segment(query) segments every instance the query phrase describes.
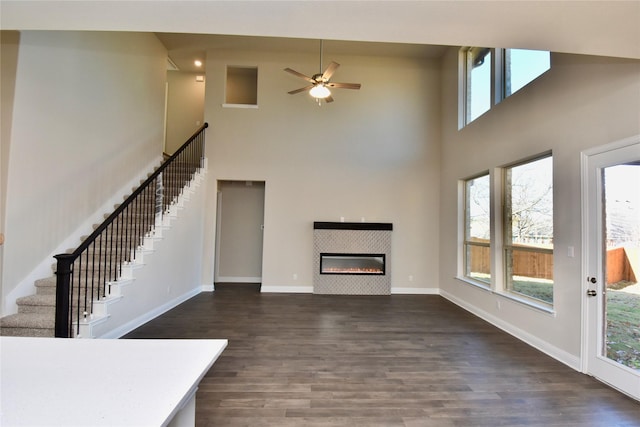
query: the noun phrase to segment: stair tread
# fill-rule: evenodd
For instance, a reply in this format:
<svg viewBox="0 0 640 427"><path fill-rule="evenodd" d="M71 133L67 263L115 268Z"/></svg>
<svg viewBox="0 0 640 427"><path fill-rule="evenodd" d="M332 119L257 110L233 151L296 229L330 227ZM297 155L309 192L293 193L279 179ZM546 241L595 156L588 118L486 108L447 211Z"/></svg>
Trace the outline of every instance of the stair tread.
<svg viewBox="0 0 640 427"><path fill-rule="evenodd" d="M44 278L35 280L35 286L38 287L55 287L57 278L54 276Z"/></svg>
<svg viewBox="0 0 640 427"><path fill-rule="evenodd" d="M2 328L17 328L40 329L51 329L55 327L55 318L51 315L35 313L18 313L6 316L0 319L0 324Z"/></svg>
<svg viewBox="0 0 640 427"><path fill-rule="evenodd" d="M16 305L32 305L51 306L55 306L56 302L56 294L49 295L45 294L35 294L27 296L16 299Z"/></svg>

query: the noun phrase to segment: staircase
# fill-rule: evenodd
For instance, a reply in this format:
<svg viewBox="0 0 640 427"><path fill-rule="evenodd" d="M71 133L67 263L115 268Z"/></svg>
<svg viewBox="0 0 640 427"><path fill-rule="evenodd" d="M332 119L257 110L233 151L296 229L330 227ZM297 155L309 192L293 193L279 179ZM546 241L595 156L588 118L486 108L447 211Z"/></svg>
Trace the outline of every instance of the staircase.
<svg viewBox="0 0 640 427"><path fill-rule="evenodd" d="M93 306L109 304L116 301L119 297L120 289L132 282L132 270L142 265L144 254L152 252L154 244L162 238L162 228L168 227L174 212L169 212L163 224L159 224L144 232L147 236L146 242L135 249L134 253L121 265L116 266L117 255L113 253L106 254L111 248L102 248L100 244L94 245L94 252L104 252L97 262L90 255L88 263L75 270L82 278L74 285L73 300L85 301L85 293L89 292L88 299L93 301ZM56 287L57 279L55 275L56 264L52 263L52 276L34 281L37 293L17 299L18 313L6 316L0 319L0 336L54 337L56 302ZM85 276L85 272L91 272L99 270L104 272L109 263L113 263L113 269L118 271L117 276L110 280L102 280L103 284L94 286L94 295L90 296L92 288L83 286L92 279ZM122 238L132 228L141 228L145 226L138 218L144 218L134 213L130 213L134 222L127 224L127 230L121 230L115 238ZM94 313L81 321L83 329L90 329L91 325L107 319L101 313ZM171 176L170 180L174 180L175 176ZM189 183L183 188L188 189ZM96 224L94 229L100 225ZM86 337L86 334L79 334Z"/></svg>
<svg viewBox="0 0 640 427"><path fill-rule="evenodd" d="M163 230L169 227L172 219L176 217L178 209L189 195L192 186L202 179L202 164L198 165L203 154L205 124L174 156L162 163L158 186L147 186L149 179L120 205L115 206L115 214L105 215L105 223L94 225L94 234L82 238L82 243L78 249L70 250L67 254L75 254L71 276L69 298L70 312L69 317L69 337L93 338L92 327L109 319L108 306L120 300L122 289L133 282L133 270L142 267L145 253L153 252L155 242L162 238ZM59 278L55 272L61 265L54 263L52 276L34 281L36 293L16 300L19 312L0 318L0 336L52 337L56 336L56 311L57 289ZM157 191L172 199L163 205L159 213ZM195 140L201 147L196 150L187 145ZM180 163L183 158L188 158L188 162Z"/></svg>

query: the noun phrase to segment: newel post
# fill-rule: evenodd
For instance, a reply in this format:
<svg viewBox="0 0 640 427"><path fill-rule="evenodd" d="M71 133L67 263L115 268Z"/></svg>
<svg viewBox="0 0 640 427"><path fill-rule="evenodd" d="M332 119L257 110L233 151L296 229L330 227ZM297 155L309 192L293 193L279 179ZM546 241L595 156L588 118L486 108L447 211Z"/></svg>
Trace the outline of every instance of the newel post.
<svg viewBox="0 0 640 427"><path fill-rule="evenodd" d="M70 286L73 260L74 256L70 254L61 254L53 256L57 260L56 277L56 299L55 322L55 338L66 338L71 337L69 327L70 295Z"/></svg>

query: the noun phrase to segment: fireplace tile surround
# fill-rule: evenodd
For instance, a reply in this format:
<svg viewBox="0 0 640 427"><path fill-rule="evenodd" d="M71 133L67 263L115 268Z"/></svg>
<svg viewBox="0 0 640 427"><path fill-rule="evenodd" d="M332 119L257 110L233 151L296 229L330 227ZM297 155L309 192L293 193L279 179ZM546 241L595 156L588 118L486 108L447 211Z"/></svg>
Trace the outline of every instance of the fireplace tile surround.
<svg viewBox="0 0 640 427"><path fill-rule="evenodd" d="M354 295L389 295L391 290L391 234L393 227L391 223L339 222L314 222L314 263L313 288L315 294ZM384 260L383 272L372 274L365 272L342 271L322 272L321 255L331 254L346 260L354 260L373 256L378 260Z"/></svg>

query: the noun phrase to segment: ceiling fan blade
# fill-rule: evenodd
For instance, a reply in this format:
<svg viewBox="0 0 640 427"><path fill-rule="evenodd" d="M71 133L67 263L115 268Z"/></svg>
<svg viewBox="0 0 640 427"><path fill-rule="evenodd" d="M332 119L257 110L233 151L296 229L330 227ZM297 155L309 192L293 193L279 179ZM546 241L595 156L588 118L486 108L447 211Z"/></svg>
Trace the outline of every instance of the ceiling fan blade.
<svg viewBox="0 0 640 427"><path fill-rule="evenodd" d="M340 64L337 63L332 61L323 73L321 78L325 81L328 81L340 65Z"/></svg>
<svg viewBox="0 0 640 427"><path fill-rule="evenodd" d="M330 94L328 97L324 98L324 101L327 103L333 102L334 100L332 96Z"/></svg>
<svg viewBox="0 0 640 427"><path fill-rule="evenodd" d="M284 71L288 72L307 81L311 83L315 83L315 79L314 81L311 77L309 77L290 68L285 68Z"/></svg>
<svg viewBox="0 0 640 427"><path fill-rule="evenodd" d="M330 82L325 85L333 88L354 89L359 89L361 88L361 84L357 83L336 83Z"/></svg>
<svg viewBox="0 0 640 427"><path fill-rule="evenodd" d="M301 92L306 91L314 87L314 85L309 85L305 87L304 87L294 90L287 92L290 94L296 94Z"/></svg>

